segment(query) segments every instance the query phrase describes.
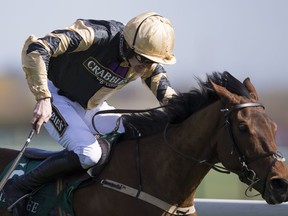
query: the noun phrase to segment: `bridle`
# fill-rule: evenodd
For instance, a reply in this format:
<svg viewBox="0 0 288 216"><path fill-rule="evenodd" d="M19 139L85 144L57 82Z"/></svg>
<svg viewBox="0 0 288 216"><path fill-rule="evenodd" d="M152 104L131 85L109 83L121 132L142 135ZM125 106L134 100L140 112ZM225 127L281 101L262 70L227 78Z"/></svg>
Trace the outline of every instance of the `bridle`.
<svg viewBox="0 0 288 216"><path fill-rule="evenodd" d="M235 171L239 177L240 180L243 181L245 180L249 182L248 187L245 192L245 195L251 197L251 195L248 195L248 191L251 191L254 185L258 183L263 185L263 195L265 192L267 179L269 175L270 171L268 170L265 178L263 179L259 178L254 170L248 167L248 165L258 160L268 157L272 156L274 158L274 162L270 166L273 167L277 160L282 162L286 160L280 152L275 152L271 151L259 156L252 158L245 158L245 157L240 148L234 137L231 125L231 114L236 111L244 108L251 107L262 107L265 109L264 105L261 103L255 103L249 102L251 103L247 103L239 104L235 105L230 108L221 109L220 111L224 114L224 125L228 133L232 143L232 150L231 154L236 154L240 165L241 166L240 171ZM200 164L205 164L209 166L213 169L219 172L229 174L232 170L216 165L205 160L200 160L190 156L178 150L171 145L169 143L166 137L168 125L167 125L164 131L164 139L166 144L174 151L181 156L199 163ZM252 196L258 196L258 194Z"/></svg>
<svg viewBox="0 0 288 216"><path fill-rule="evenodd" d="M263 179L259 178L254 170L250 168L249 167L248 165L258 160L268 157L273 156L274 160L275 161L271 164L271 168L275 163L277 161L285 161L285 159L281 153L279 152L275 152L271 151L258 156L253 158L245 158L245 157L236 141L232 131L231 125L231 121L230 117L232 112L248 107L262 107L265 109L264 105L261 103L242 103L244 104L239 104L231 107L230 109L226 108L221 110L224 114L225 122L225 126L228 132L232 142L233 149L231 153L232 154L235 152L237 156L239 162L241 166L240 172L238 172L239 179L242 181L246 180L249 182L248 187L246 190L245 195L248 196L248 191L251 191L254 185L258 183L264 184L263 185L263 193L265 193L266 187L267 178L268 178L270 172L268 169L265 179ZM258 193L256 196L259 195Z"/></svg>

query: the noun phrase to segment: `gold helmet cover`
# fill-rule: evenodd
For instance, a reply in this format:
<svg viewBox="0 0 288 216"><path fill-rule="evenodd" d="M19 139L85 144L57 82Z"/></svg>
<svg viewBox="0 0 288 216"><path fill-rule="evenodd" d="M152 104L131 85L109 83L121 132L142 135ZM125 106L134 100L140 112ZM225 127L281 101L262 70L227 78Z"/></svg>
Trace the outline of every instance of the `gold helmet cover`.
<svg viewBox="0 0 288 216"><path fill-rule="evenodd" d="M147 13L143 13L131 19L124 28L123 34L126 41L131 49L135 52L155 62L163 64L176 64L176 59L173 53L174 45L174 30L172 25L169 20L154 12L149 12Z"/></svg>

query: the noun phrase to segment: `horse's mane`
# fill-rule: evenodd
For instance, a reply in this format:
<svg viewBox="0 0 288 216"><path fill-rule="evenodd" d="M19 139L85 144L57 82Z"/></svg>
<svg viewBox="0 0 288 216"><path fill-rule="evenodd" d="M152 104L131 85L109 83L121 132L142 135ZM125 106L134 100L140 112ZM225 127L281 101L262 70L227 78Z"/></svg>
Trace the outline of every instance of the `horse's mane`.
<svg viewBox="0 0 288 216"><path fill-rule="evenodd" d="M214 72L210 75L206 74L206 81L196 78L198 82L199 88L192 88L189 92L183 93L179 93L171 99L167 105L163 110L155 110L143 113L123 115L123 121L126 133L132 135L131 132L135 132L135 127L143 135L154 134L164 129L168 122L172 124L179 123L187 118L194 113L213 103L219 99L219 97L216 93L212 86L211 81L219 85L224 87L232 93L249 98L250 98L250 94L245 85L238 80L226 71L222 73L218 72Z"/></svg>

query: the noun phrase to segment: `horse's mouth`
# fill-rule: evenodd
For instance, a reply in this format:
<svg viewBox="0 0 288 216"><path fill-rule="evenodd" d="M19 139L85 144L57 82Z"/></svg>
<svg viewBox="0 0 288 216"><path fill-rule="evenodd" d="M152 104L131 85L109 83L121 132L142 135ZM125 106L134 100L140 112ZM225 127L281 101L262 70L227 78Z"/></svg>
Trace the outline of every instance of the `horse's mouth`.
<svg viewBox="0 0 288 216"><path fill-rule="evenodd" d="M263 196L263 200L264 198L268 204L279 204L288 201L288 180L280 178L278 179L272 179L267 185L266 191L265 192Z"/></svg>
<svg viewBox="0 0 288 216"><path fill-rule="evenodd" d="M265 197L263 197L267 203L273 205L282 203L288 201L287 196L286 194L286 196L280 195L270 195L264 198Z"/></svg>

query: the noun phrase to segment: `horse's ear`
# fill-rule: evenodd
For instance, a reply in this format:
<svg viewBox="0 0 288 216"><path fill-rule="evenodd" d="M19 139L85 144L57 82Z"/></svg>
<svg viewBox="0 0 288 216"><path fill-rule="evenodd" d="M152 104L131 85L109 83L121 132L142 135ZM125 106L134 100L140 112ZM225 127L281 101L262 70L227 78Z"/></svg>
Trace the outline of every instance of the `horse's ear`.
<svg viewBox="0 0 288 216"><path fill-rule="evenodd" d="M259 100L257 93L255 88L251 82L249 77L247 77L243 82L243 83L246 87L250 93L251 97L257 101Z"/></svg>
<svg viewBox="0 0 288 216"><path fill-rule="evenodd" d="M224 103L236 104L240 103L240 97L237 95L230 92L225 88L211 81L211 83L214 89Z"/></svg>

